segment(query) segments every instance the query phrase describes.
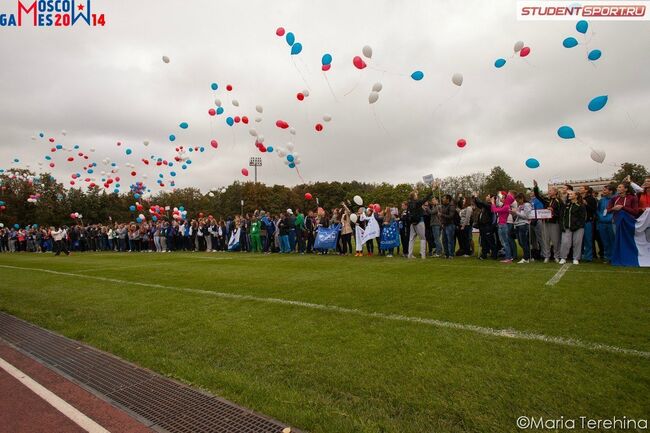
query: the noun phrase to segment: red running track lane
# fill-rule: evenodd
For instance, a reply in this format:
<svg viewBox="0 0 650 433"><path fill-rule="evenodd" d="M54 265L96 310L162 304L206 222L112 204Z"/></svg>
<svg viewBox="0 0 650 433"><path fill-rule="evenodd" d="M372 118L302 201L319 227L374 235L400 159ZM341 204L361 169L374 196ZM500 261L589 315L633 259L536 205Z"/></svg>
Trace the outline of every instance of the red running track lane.
<svg viewBox="0 0 650 433"><path fill-rule="evenodd" d="M16 350L0 340L0 357L58 396L109 431L123 433L152 433L150 429L121 410L102 400L34 360ZM4 370L0 368L0 433L41 433L46 432L69 433L82 433L84 430Z"/></svg>

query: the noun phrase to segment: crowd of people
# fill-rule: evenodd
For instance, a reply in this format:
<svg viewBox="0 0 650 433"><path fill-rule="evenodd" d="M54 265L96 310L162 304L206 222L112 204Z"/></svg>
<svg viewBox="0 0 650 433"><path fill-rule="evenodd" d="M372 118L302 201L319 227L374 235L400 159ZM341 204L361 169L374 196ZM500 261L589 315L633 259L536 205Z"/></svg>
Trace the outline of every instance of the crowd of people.
<svg viewBox="0 0 650 433"><path fill-rule="evenodd" d="M313 253L364 256L379 255L389 257L399 255L413 259L416 239L420 240L419 257L473 257L525 264L535 260L577 263L599 259L609 263L615 254L617 230L629 230L629 226L617 225L617 221L624 213L636 218L650 207L650 178L641 187L628 181L605 186L598 196L591 187L567 185L561 188L551 187L546 195L541 193L536 182L532 191L502 191L482 197L445 194L434 198L433 191L421 198L415 190L399 207L370 205L366 208L348 201L329 211L319 208L305 212L299 209L273 214L260 210L253 213L220 219L210 216L187 220L156 221L137 223L86 224L58 227L20 226L0 228L0 252L53 252L57 255L74 251L155 252L190 251L238 251L254 253ZM320 229L335 227L338 234L333 249L319 249L316 240ZM393 226L399 241L386 248L381 233ZM363 238L363 232L377 226L377 233L368 239Z"/></svg>

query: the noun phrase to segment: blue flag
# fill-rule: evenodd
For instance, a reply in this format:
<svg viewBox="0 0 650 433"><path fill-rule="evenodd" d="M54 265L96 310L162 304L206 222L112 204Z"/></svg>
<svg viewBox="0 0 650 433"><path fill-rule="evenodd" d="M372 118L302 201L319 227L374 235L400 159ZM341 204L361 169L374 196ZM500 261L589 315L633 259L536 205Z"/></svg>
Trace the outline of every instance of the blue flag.
<svg viewBox="0 0 650 433"><path fill-rule="evenodd" d="M397 221L393 221L390 225L384 226L381 233L380 246L382 250L386 250L394 248L399 248L400 244L399 225Z"/></svg>
<svg viewBox="0 0 650 433"><path fill-rule="evenodd" d="M338 234L340 229L340 225L336 224L328 228L319 227L317 231L316 236L314 247L316 249L324 250L335 249L337 244Z"/></svg>

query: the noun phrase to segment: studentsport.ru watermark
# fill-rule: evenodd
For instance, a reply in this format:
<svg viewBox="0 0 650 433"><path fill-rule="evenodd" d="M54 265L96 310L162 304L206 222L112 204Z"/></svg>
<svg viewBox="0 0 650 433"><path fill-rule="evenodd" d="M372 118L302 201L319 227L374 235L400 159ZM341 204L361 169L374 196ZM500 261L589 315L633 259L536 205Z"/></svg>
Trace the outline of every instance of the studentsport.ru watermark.
<svg viewBox="0 0 650 433"><path fill-rule="evenodd" d="M519 0L517 4L517 20L571 20L575 21L582 20L601 21L605 20L628 21L637 21L650 20L650 1L646 0L592 0L586 1L564 0Z"/></svg>
<svg viewBox="0 0 650 433"><path fill-rule="evenodd" d="M625 417L602 418L602 419L583 416L575 418L569 418L562 416L558 418L539 417L529 416L519 416L516 421L516 426L521 430L615 430L648 431L648 419L633 419Z"/></svg>

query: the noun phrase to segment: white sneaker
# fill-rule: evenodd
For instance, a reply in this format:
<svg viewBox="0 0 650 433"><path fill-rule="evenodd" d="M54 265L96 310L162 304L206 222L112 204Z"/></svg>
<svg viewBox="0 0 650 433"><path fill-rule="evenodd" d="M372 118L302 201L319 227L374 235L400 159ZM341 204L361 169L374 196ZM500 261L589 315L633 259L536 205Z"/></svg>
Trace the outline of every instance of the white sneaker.
<svg viewBox="0 0 650 433"><path fill-rule="evenodd" d="M574 265L579 265L579 260L574 259L573 262Z"/></svg>
<svg viewBox="0 0 650 433"><path fill-rule="evenodd" d="M549 263L549 258L545 258L544 261L544 263Z"/></svg>
<svg viewBox="0 0 650 433"><path fill-rule="evenodd" d="M556 263L560 263L560 259L557 259L556 257L555 261Z"/></svg>
<svg viewBox="0 0 650 433"><path fill-rule="evenodd" d="M528 261L531 263L535 262L535 260L536 259L532 258Z"/></svg>
<svg viewBox="0 0 650 433"><path fill-rule="evenodd" d="M561 265L562 265L566 264L566 260L565 259L561 259L558 263Z"/></svg>
<svg viewBox="0 0 650 433"><path fill-rule="evenodd" d="M529 263L529 261L525 259L522 258L518 263L519 264L524 264Z"/></svg>

